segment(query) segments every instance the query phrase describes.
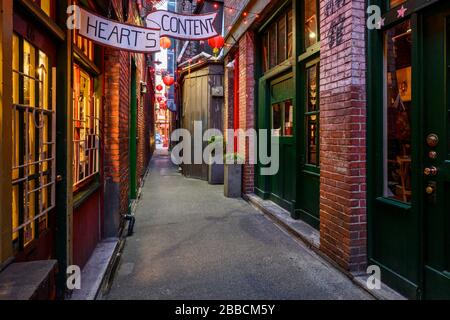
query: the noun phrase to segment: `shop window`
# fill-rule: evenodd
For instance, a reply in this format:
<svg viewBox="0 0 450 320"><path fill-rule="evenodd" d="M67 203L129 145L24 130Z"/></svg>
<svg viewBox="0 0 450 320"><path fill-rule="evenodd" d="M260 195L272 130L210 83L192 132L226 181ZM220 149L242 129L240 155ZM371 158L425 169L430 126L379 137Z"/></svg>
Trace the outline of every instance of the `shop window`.
<svg viewBox="0 0 450 320"><path fill-rule="evenodd" d="M312 165L319 166L319 150L318 146L319 142L319 100L318 102L319 94L319 79L318 77L319 63L316 63L306 68L307 91L306 98L307 96L306 106L307 106L305 114L306 130L307 163Z"/></svg>
<svg viewBox="0 0 450 320"><path fill-rule="evenodd" d="M288 100L283 102L274 104L272 106L272 136L284 136L286 137L293 136L293 127L294 111L292 103L292 100Z"/></svg>
<svg viewBox="0 0 450 320"><path fill-rule="evenodd" d="M78 30L74 29L74 33L73 40L74 45L80 49L83 53L90 61L94 61L94 45L92 41L80 36Z"/></svg>
<svg viewBox="0 0 450 320"><path fill-rule="evenodd" d="M19 36L13 35L13 42L12 76L13 86L12 125L12 210L13 242L16 248L20 250L29 244L48 228L48 213L55 207L55 112L54 107L50 103L50 76L49 61L47 55Z"/></svg>
<svg viewBox="0 0 450 320"><path fill-rule="evenodd" d="M304 35L305 49L317 43L318 41L318 30L317 7L317 0L305 0L304 3L305 20L304 23Z"/></svg>
<svg viewBox="0 0 450 320"><path fill-rule="evenodd" d="M92 77L75 64L74 69L74 93L73 116L74 140L74 151L73 170L74 186L76 190L82 183L95 175L99 172L99 104L100 106L99 98L94 95L94 82Z"/></svg>
<svg viewBox="0 0 450 320"><path fill-rule="evenodd" d="M278 17L278 19L270 24L262 35L263 59L262 63L263 65L263 73L281 64L288 59L292 57L293 53L293 27L292 8L285 13Z"/></svg>
<svg viewBox="0 0 450 320"><path fill-rule="evenodd" d="M281 135L282 125L282 119L281 121L282 113L282 108L281 104L276 104L272 105L272 135L275 136L279 136Z"/></svg>
<svg viewBox="0 0 450 320"><path fill-rule="evenodd" d="M385 32L385 53L384 66L385 74L384 78L385 82L384 125L384 196L406 202L410 202L411 198L411 126L412 74L411 70L412 60L412 39L410 21L405 22L390 29Z"/></svg>
<svg viewBox="0 0 450 320"><path fill-rule="evenodd" d="M52 0L34 0L35 3L49 16L51 16L51 12Z"/></svg>

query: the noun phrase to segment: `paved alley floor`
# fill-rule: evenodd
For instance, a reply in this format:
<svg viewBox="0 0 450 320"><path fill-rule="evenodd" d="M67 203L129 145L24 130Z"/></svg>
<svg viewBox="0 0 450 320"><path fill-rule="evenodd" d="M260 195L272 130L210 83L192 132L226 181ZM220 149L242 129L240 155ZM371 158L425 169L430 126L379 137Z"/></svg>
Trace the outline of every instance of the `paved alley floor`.
<svg viewBox="0 0 450 320"><path fill-rule="evenodd" d="M142 191L142 198L137 206L135 234L128 238L116 276L107 299L371 299L368 294L298 241L286 233L242 199L226 199L223 194L223 186L212 186L203 181L184 178L172 164L169 157L159 152L152 158L150 171Z"/></svg>

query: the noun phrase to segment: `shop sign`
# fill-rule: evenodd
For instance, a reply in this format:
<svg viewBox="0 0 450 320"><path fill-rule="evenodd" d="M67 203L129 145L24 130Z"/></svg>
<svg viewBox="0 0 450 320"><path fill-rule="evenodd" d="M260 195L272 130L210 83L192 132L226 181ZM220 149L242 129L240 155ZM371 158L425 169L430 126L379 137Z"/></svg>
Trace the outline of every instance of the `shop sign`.
<svg viewBox="0 0 450 320"><path fill-rule="evenodd" d="M118 49L136 52L149 53L160 51L160 37L165 36L185 40L204 40L219 35L213 26L217 13L204 14L200 15L183 15L161 10L155 11L149 14L146 18L146 27L141 27L133 25L122 23L102 17L77 6L73 5L68 8L67 12L69 15L67 22L68 29L78 29L80 35L102 45L113 47Z"/></svg>

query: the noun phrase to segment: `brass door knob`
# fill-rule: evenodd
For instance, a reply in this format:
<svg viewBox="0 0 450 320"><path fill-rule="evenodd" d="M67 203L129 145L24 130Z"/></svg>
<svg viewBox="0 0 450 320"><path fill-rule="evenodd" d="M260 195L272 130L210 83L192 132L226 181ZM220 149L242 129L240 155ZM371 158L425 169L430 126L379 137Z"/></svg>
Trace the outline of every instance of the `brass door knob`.
<svg viewBox="0 0 450 320"><path fill-rule="evenodd" d="M439 142L439 139L437 135L435 134L429 134L427 137L427 142L428 146L432 148L437 146Z"/></svg>
<svg viewBox="0 0 450 320"><path fill-rule="evenodd" d="M431 176L429 175L435 176L436 174L437 176L438 170L436 167L432 166L433 167L428 167L424 169L424 174L427 176Z"/></svg>
<svg viewBox="0 0 450 320"><path fill-rule="evenodd" d="M428 155L430 159L437 159L437 152L435 151L430 151Z"/></svg>
<svg viewBox="0 0 450 320"><path fill-rule="evenodd" d="M425 191L427 191L425 192L429 195L433 194L435 190L432 186L428 186Z"/></svg>

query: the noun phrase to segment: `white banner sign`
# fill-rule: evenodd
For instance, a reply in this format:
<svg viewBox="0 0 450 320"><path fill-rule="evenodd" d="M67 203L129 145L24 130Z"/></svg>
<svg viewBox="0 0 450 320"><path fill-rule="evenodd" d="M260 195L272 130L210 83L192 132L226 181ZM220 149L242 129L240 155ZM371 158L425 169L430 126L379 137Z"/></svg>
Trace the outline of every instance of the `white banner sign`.
<svg viewBox="0 0 450 320"><path fill-rule="evenodd" d="M80 15L79 34L100 44L111 46L116 48L130 51L148 53L160 51L160 33L159 28L144 28L116 22L91 13L81 8L80 9Z"/></svg>
<svg viewBox="0 0 450 320"><path fill-rule="evenodd" d="M214 21L217 17L217 13L213 13L194 15L184 15L162 10L158 10L150 13L146 19L147 27L152 28L161 28L160 32L161 36L173 37L174 38L186 40L205 40L217 36L218 34L214 27Z"/></svg>
<svg viewBox="0 0 450 320"><path fill-rule="evenodd" d="M67 21L67 25L69 29L78 29L80 35L102 45L110 46L119 49L136 52L149 53L160 51L160 37L165 36L186 40L205 40L217 36L218 34L214 27L214 21L217 17L217 13L213 13L196 15L183 15L161 10L150 13L146 19L146 27L142 27L121 23L108 19L102 17L74 5L68 7L67 13L70 15Z"/></svg>

